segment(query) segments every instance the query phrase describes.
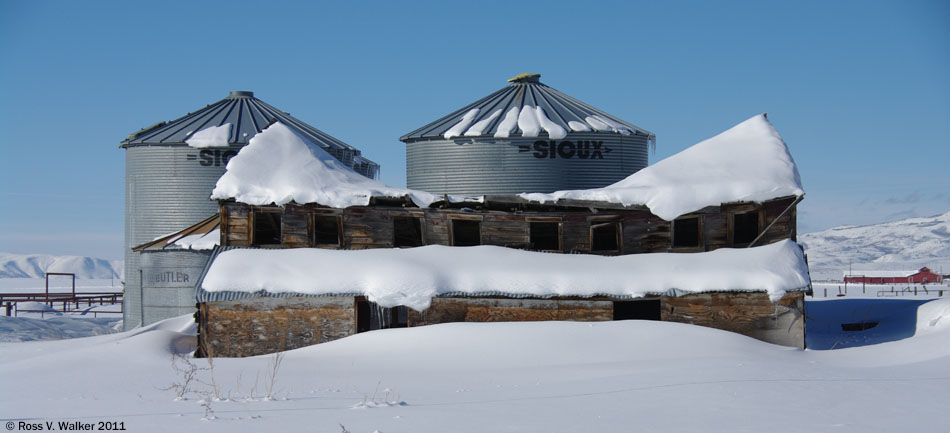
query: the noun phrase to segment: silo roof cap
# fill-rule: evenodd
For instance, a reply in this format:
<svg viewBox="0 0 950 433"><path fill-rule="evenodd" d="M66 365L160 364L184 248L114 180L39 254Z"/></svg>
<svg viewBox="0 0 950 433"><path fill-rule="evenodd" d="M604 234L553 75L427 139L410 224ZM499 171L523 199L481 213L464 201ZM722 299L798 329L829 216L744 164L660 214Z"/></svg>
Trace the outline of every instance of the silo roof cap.
<svg viewBox="0 0 950 433"><path fill-rule="evenodd" d="M540 82L540 73L521 73L507 80L510 84L481 99L400 137L401 141L407 142L420 139L446 139L470 137L484 137L507 138L512 136L531 137L547 136L552 139L560 139L571 133L613 134L646 136L651 142L656 138L654 134L633 124L624 121L548 86Z"/></svg>
<svg viewBox="0 0 950 433"><path fill-rule="evenodd" d="M541 74L535 73L521 73L507 80L509 82L532 82L539 83L539 81Z"/></svg>

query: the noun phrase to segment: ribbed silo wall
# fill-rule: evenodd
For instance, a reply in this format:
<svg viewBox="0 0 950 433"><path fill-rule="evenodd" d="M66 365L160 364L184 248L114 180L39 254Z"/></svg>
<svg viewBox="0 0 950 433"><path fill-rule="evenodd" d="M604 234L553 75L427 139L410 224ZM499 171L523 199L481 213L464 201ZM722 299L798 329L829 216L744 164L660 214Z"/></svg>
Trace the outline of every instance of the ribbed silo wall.
<svg viewBox="0 0 950 433"><path fill-rule="evenodd" d="M193 312L195 307L194 285L211 252L178 251L166 250L142 253L132 252L131 248L167 234L184 229L218 212L217 202L209 199L217 179L224 173L227 159L238 151L239 147L198 149L185 146L131 146L126 149L125 287L124 322L126 329Z"/></svg>
<svg viewBox="0 0 950 433"><path fill-rule="evenodd" d="M597 188L614 183L647 166L648 160L648 141L645 135L626 136L618 134L569 134L564 139L551 140L544 137L530 138L514 137L510 139L468 138L457 138L453 140L415 140L407 144L407 187L439 194L509 194L525 192L551 192L559 190Z"/></svg>

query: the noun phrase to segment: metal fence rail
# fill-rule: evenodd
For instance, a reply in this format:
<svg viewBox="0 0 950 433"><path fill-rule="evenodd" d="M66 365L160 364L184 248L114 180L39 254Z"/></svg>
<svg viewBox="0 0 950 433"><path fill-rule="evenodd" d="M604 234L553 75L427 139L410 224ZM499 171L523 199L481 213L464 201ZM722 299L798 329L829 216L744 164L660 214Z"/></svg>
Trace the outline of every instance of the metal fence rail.
<svg viewBox="0 0 950 433"><path fill-rule="evenodd" d="M120 305L119 311L90 311L95 318L99 314L122 314L123 292L85 292L83 293L6 293L0 294L0 302L4 307L6 316L15 316L20 312L34 312L45 313L55 312L68 313L91 313L87 309L95 306L110 305ZM50 309L19 309L18 304L22 302L37 302L47 305ZM86 305L86 309L82 309L82 305Z"/></svg>

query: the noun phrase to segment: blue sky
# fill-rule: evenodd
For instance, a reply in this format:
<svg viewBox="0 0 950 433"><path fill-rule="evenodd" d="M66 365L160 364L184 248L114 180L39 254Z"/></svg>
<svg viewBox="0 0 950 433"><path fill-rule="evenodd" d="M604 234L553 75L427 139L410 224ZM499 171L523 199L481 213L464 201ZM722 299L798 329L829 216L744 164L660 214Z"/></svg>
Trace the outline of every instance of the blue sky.
<svg viewBox="0 0 950 433"><path fill-rule="evenodd" d="M807 195L799 210L799 232L808 232L845 224L866 224L946 212L950 201L950 1L525 2L132 2L0 1L0 251L123 257L124 151L116 146L127 134L160 121L173 119L227 96L229 90L252 90L259 98L355 146L383 166L381 180L395 186L405 185L405 149L397 137L506 85L505 79L522 72L539 72L548 85L657 134L658 142L651 164L763 111L784 137L800 169Z"/></svg>

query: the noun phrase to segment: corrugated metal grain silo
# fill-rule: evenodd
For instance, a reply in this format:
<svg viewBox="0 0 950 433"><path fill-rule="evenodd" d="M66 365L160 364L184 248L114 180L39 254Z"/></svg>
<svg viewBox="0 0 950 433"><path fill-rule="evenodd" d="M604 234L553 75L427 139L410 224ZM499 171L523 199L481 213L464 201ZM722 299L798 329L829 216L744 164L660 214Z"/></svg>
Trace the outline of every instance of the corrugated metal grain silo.
<svg viewBox="0 0 950 433"><path fill-rule="evenodd" d="M194 286L209 257L210 251L172 250L137 253L131 248L167 234L179 231L218 212L217 202L210 200L210 194L216 182L223 173L229 159L254 136L275 121L280 121L324 148L327 152L365 176L375 178L379 165L362 157L359 150L255 98L252 92L232 91L228 97L173 121L160 123L130 135L119 147L126 149L125 288L124 318L126 329L195 311Z"/></svg>
<svg viewBox="0 0 950 433"><path fill-rule="evenodd" d="M509 85L477 101L399 138L407 144L407 187L442 194L505 194L527 192L550 192L558 190L602 187L614 183L647 166L648 148L655 143L655 134L619 119L541 83L539 74L522 74L508 80Z"/></svg>

